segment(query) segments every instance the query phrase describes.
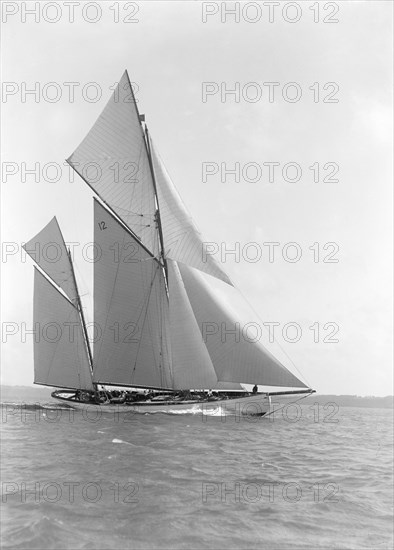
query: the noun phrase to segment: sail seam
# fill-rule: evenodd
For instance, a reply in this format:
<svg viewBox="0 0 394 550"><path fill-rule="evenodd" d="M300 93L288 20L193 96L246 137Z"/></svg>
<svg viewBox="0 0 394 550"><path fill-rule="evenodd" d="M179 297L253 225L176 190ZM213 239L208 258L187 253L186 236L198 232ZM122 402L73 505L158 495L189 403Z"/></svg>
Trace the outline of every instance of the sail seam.
<svg viewBox="0 0 394 550"><path fill-rule="evenodd" d="M109 302L107 312L107 314L105 318L105 324L103 328L103 332L107 330L108 318L110 314L111 306L113 300L118 276L120 267L120 262L118 262L116 268L116 272ZM97 361L98 364L101 353L102 347L103 346L104 338L102 338L98 352ZM122 246L122 250L123 250L125 239L125 231L123 234Z"/></svg>
<svg viewBox="0 0 394 550"><path fill-rule="evenodd" d="M145 326L148 310L153 287L158 271L158 266L150 284L149 292L145 300L146 306L144 309L144 303L141 309L140 313L137 319L137 322L141 317L145 309L145 313L141 329L141 336L139 340L138 345L137 351L132 372L132 376L134 375L136 370L138 357L140 350L142 338L143 330ZM150 332L150 327L148 324L148 328Z"/></svg>
<svg viewBox="0 0 394 550"><path fill-rule="evenodd" d="M41 377L45 378L45 385L49 385L53 387L59 387L59 384L48 384L48 380L57 377L51 375L60 346L64 346L65 342L74 345L70 346L69 354L67 358L77 371L77 375L80 388L88 386L86 376L83 372L83 363L79 354L79 349L80 339L82 336L82 344L86 351L86 346L83 337L81 321L77 307L53 285L49 279L34 265L35 273L35 292L47 288L51 292L55 291L55 295L61 297L69 309L71 305L73 309L66 310L66 314L63 320L64 327L60 326L60 337L56 340L50 340L47 333L41 332L53 322L51 321L39 328L40 332L40 338L34 342L35 365L35 383L41 384L41 382L37 382ZM49 362L45 373L42 372L42 365L40 362L41 372L38 374L36 362L36 356L38 348L44 342L51 342L50 346L46 348L46 351ZM78 335L75 343L74 339L75 335L74 329L72 340L70 331L67 340L67 335L65 331L65 327L75 327L74 322L70 323L70 321L73 317L73 313L77 315L74 318L77 322ZM40 305L47 303L42 300L42 295L40 292L35 300L40 297ZM37 319L36 300L34 308L34 323ZM87 367L89 370L89 379L91 384L91 373L89 367L89 361L87 361ZM49 298L51 303L51 297L49 293L45 298ZM43 309L40 309L40 319L42 319L41 314ZM41 287L43 283L48 286ZM82 376L84 380L82 385ZM41 277L41 281L37 276Z"/></svg>
<svg viewBox="0 0 394 550"><path fill-rule="evenodd" d="M125 222L119 218L119 217L107 203L104 199L97 194L101 200L104 204L104 205L94 197L93 198L100 206L104 208L123 229L130 234L130 235L136 242L140 246L151 256L151 259L154 259L157 263L161 265L160 262L154 254L144 245L136 234L129 228Z"/></svg>
<svg viewBox="0 0 394 550"><path fill-rule="evenodd" d="M65 160L89 187L100 199L105 206L107 210L112 216L125 230L129 232L132 237L138 242L145 251L149 253L152 258L156 259L154 253L150 251L148 247L144 245L137 235L134 232L124 221L120 219L116 212L115 212L111 206L101 195L85 178L73 165L69 158ZM92 198L97 201L96 197Z"/></svg>
<svg viewBox="0 0 394 550"><path fill-rule="evenodd" d="M57 291L64 299L78 311L77 305L73 302L65 292L56 282L53 278L49 275L38 265L33 265L34 269L38 271L49 283L53 289Z"/></svg>

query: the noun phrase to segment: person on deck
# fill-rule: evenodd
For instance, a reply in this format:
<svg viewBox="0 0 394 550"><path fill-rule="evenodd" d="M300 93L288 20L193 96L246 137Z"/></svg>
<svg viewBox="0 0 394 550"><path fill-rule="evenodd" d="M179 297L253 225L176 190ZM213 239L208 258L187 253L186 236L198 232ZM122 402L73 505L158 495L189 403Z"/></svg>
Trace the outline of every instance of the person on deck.
<svg viewBox="0 0 394 550"><path fill-rule="evenodd" d="M256 384L253 388L252 393L255 394L258 392L258 387Z"/></svg>

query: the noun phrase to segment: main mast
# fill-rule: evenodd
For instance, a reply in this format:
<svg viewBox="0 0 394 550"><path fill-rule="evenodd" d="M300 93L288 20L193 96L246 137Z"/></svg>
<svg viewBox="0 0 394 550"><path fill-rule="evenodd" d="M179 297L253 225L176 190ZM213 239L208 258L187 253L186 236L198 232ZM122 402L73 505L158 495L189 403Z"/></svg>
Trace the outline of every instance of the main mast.
<svg viewBox="0 0 394 550"><path fill-rule="evenodd" d="M155 197L157 208L155 215L155 220L157 224L160 242L161 252L161 257L165 274L166 283L168 288L168 268L167 261L164 254L164 240L162 226L161 222L159 202L155 175L152 158L150 139L149 132L145 121L145 130L144 134L145 140L145 144L149 162L152 178L154 189Z"/></svg>
<svg viewBox="0 0 394 550"><path fill-rule="evenodd" d="M156 206L155 218L154 218L157 225L160 242L160 253L163 269L165 288L167 296L167 299L169 299L168 271L168 267L164 252L164 240L162 227L160 213L159 201L156 181L151 151L151 147L149 133L145 120L145 115L139 115L139 120L144 133L144 141L148 158L152 179L154 190ZM161 349L160 354L162 357L163 351L163 328L161 324ZM144 121L144 128L142 125L142 121Z"/></svg>
<svg viewBox="0 0 394 550"><path fill-rule="evenodd" d="M144 140L144 143L148 159L153 185L156 207L155 217L154 217L158 230L160 245L160 256L165 276L167 292L168 294L168 270L167 261L164 254L164 240L161 220L160 215L160 208L155 175L152 157L149 133L145 120L145 115L141 115L139 112L133 89L127 70L126 69L126 74L136 112ZM144 125L141 123L144 122Z"/></svg>

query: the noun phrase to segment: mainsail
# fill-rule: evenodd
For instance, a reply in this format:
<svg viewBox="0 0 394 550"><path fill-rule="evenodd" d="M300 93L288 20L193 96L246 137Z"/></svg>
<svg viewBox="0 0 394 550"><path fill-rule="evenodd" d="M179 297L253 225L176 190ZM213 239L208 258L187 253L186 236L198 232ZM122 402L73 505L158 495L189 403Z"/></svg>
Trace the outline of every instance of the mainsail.
<svg viewBox="0 0 394 550"><path fill-rule="evenodd" d="M164 330L168 323L168 302L165 290L165 283L161 265L119 221L96 200L94 210L94 238L98 253L94 266L94 315L97 342L94 343L94 381L102 383L164 388L172 388L173 384L170 368L168 338Z"/></svg>
<svg viewBox="0 0 394 550"><path fill-rule="evenodd" d="M33 315L36 334L34 342L34 357L35 375L34 382L38 384L75 389L84 389L89 390L93 389L92 380L86 347L77 308L51 284L39 270L35 268L34 289L34 310Z"/></svg>

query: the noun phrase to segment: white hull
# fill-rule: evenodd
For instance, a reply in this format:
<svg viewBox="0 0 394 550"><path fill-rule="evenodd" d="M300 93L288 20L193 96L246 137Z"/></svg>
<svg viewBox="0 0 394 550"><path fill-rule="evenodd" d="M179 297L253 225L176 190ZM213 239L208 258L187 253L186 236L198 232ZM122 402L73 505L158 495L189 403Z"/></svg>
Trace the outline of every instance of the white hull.
<svg viewBox="0 0 394 550"><path fill-rule="evenodd" d="M97 415L105 414L124 415L128 415L136 413L152 413L183 414L215 414L222 415L230 414L252 416L264 416L270 409L270 398L265 394L258 394L241 397L225 399L221 399L214 401L146 401L127 404L104 404L84 403L72 400L65 394L58 392L58 396L53 395L52 397L60 402L78 410L84 411L89 414L91 412Z"/></svg>

